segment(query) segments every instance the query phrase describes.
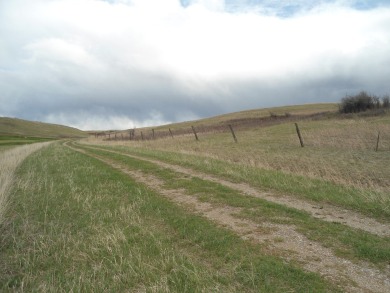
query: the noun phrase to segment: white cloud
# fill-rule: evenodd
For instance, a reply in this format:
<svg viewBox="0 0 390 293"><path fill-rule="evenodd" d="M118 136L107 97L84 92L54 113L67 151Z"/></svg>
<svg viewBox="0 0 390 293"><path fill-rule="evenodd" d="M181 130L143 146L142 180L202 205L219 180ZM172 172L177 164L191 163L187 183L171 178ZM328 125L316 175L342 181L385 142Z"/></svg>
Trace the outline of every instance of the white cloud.
<svg viewBox="0 0 390 293"><path fill-rule="evenodd" d="M185 8L177 0L108 0L13 0L0 3L0 85L3 92L0 98L0 104L7 103L12 106L0 106L0 111L7 115L46 119L53 123L57 119L83 128L106 125L125 129L132 123L137 124L181 120L187 117L196 117L249 108L306 101L336 100L340 92L364 89L381 94L388 89L385 84L390 72L390 8L382 7L369 10L356 10L345 1L323 1L315 7L312 1L283 1L273 6L270 1L259 1L258 7L227 11L227 2L219 0L194 0ZM289 17L279 17L277 13L268 13L271 8L278 11L284 6L296 3L303 9ZM97 107L109 109L112 118L100 118L91 110ZM160 113L158 118L151 118L155 112ZM317 89L324 87L329 93ZM74 112L84 114L75 117Z"/></svg>
<svg viewBox="0 0 390 293"><path fill-rule="evenodd" d="M223 0L195 0L190 4L194 5L198 5L208 10L215 11L223 11L225 8L225 1Z"/></svg>
<svg viewBox="0 0 390 293"><path fill-rule="evenodd" d="M135 120L123 115L110 115L112 114L104 115L96 115L86 112L81 111L81 112L69 114L70 113L58 113L54 115L50 114L45 117L45 121L52 123L67 125L73 127L83 130L121 130L158 125L166 124L171 123L163 119L160 113L154 112L149 115L149 118L142 121ZM80 120L80 117L84 117L84 119Z"/></svg>

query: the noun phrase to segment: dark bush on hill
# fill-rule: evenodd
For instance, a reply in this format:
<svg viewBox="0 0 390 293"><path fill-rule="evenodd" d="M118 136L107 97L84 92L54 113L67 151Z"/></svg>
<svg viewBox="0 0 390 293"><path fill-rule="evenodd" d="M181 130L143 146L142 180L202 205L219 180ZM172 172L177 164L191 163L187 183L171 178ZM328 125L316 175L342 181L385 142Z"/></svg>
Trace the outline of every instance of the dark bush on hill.
<svg viewBox="0 0 390 293"><path fill-rule="evenodd" d="M390 108L390 99L389 95L387 95L383 97L382 100L382 104L383 108Z"/></svg>
<svg viewBox="0 0 390 293"><path fill-rule="evenodd" d="M362 112L373 109L390 108L390 100L388 95L382 97L382 103L380 98L375 96L369 95L366 91L361 91L358 95L347 96L342 99L339 108L341 113L355 113Z"/></svg>

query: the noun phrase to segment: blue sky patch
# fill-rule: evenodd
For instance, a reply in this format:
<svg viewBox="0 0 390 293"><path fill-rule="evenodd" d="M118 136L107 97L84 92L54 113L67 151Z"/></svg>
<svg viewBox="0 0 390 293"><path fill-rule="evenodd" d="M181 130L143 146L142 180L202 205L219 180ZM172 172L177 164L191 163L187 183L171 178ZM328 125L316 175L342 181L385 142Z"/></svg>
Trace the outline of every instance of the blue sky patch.
<svg viewBox="0 0 390 293"><path fill-rule="evenodd" d="M301 12L313 9L317 6L325 4L330 4L340 2L336 0L323 0L319 1L301 0L282 0L278 1L268 0L225 0L225 10L229 12L237 12L251 10L258 11L262 13L274 15L281 17L291 17ZM345 2L345 5L358 10L368 10L380 7L390 7L390 0L352 0ZM180 0L180 2L183 7L187 7L197 1L191 0Z"/></svg>

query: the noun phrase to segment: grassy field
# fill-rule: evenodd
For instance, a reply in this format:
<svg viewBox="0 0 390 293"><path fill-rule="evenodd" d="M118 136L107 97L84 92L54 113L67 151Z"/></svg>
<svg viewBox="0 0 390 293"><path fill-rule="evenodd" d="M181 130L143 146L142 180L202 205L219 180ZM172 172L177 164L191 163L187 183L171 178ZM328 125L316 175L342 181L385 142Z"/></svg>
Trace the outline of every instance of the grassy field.
<svg viewBox="0 0 390 293"><path fill-rule="evenodd" d="M307 213L295 210L281 205L273 204L257 198L249 197L233 190L211 182L194 177L192 178L184 177L179 173L164 169L152 163L125 156L132 153L128 152L122 154L112 153L101 150L91 149L87 148L90 152L100 156L105 156L115 161L119 164L124 164L128 167L136 169L141 169L146 174L150 174L157 177L164 182L164 189L176 189L183 190L187 193L198 197L203 201L235 207L244 208L241 212L241 216L261 223L265 221L270 222L296 225L306 236L321 242L325 246L333 248L335 252L351 258L365 260L385 266L390 258L390 242L386 239L372 235L333 223L324 223L323 221L312 219Z"/></svg>
<svg viewBox="0 0 390 293"><path fill-rule="evenodd" d="M378 219L390 220L390 180L390 133L389 114L380 117L341 119L331 119L304 121L299 123L305 146L301 148L293 123L285 123L267 127L259 127L237 132L238 143L234 143L230 132L199 134L199 142L192 136L179 136L172 138L142 141L112 141L90 140L91 143L104 144L137 154L193 168L240 182L246 182L254 186L321 202L327 202L347 208L353 209ZM378 131L381 133L377 152L375 151L377 142Z"/></svg>
<svg viewBox="0 0 390 293"><path fill-rule="evenodd" d="M278 256L268 255L261 245L245 241L233 233L191 213L96 159L76 152L57 143L29 157L18 171L18 183L12 191L12 208L8 210L9 223L2 227L0 288L4 291L39 291L44 292L95 291L182 292L284 292L288 291L303 292L337 292L337 288L316 274L306 272L293 263L287 263Z"/></svg>
<svg viewBox="0 0 390 293"><path fill-rule="evenodd" d="M59 125L47 123L33 121L29 121L20 119L4 117L0 117L0 137L5 136L10 136L16 139L23 140L23 138L28 137L30 140L32 137L49 138L65 138L76 137L80 138L88 135L84 132L75 128Z"/></svg>
<svg viewBox="0 0 390 293"><path fill-rule="evenodd" d="M229 123L233 123L236 121L248 120L258 118L268 118L272 116L277 116L281 117L291 115L310 115L318 113L333 112L338 109L338 105L334 103L327 103L325 104L313 104L289 106L270 108L259 109L249 110L226 114L208 118L198 120L159 126L153 128L157 130L164 131L168 130L168 128L175 130L183 128L188 128L192 126L200 127L205 126L214 126L223 125ZM144 128L145 131L152 129L150 128Z"/></svg>
<svg viewBox="0 0 390 293"><path fill-rule="evenodd" d="M42 142L40 143L32 144L28 144L23 146L15 147L9 150L1 149L0 147L0 228L3 223L5 219L5 213L8 205L9 199L9 193L12 186L14 182L14 174L17 168L25 158L42 147L48 144L50 142Z"/></svg>
<svg viewBox="0 0 390 293"><path fill-rule="evenodd" d="M23 145L36 143L41 142L49 141L53 140L52 138L32 137L11 136L0 136L0 152L9 149L14 148L12 147Z"/></svg>
<svg viewBox="0 0 390 293"><path fill-rule="evenodd" d="M151 140L107 140L103 137L91 137L79 141L55 142L29 156L18 168L9 195L10 200L0 227L0 291L10 292L19 291L64 292L74 291L101 292L389 292L390 267L390 114L340 116L333 112L321 116L314 113L334 110L337 105L325 104L241 112L187 124L165 126L161 129L211 124L210 131L198 133L199 141L189 134ZM264 115L268 122L269 114L281 117L276 123L257 125L236 128L237 144L229 131L213 131L215 125ZM295 121L299 124L305 147L301 147L295 131Z"/></svg>
<svg viewBox="0 0 390 293"><path fill-rule="evenodd" d="M299 121L305 119L313 119L327 117L335 117L339 105L332 103L326 104L312 104L261 109L249 110L221 115L213 117L197 120L164 125L126 130L113 130L107 131L89 132L90 134L108 139L129 139L130 135L134 140L146 140L158 138L165 138L173 136L192 135L193 132L192 127L198 132L203 132L207 133L212 132L216 133L229 131L229 125L236 129L246 129L262 127L268 127L272 125L278 125L283 123Z"/></svg>

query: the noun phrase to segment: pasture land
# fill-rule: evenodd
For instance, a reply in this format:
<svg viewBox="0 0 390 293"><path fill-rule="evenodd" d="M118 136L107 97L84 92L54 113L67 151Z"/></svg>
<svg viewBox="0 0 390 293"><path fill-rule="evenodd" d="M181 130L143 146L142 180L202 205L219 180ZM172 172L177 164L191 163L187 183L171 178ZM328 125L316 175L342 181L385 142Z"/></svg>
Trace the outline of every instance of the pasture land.
<svg viewBox="0 0 390 293"><path fill-rule="evenodd" d="M235 143L229 131L198 131L199 141L190 134L167 136L153 139L111 140L90 138L78 146L97 156L105 157L119 165L125 164L157 178L156 190L178 190L197 198L198 201L216 206L226 207L225 212L215 209L215 213L226 214L226 218L232 217L243 225L261 226L265 235L269 232L269 237L257 234L250 229L249 235L256 235L255 239L263 238L262 243L269 241L271 250L293 250L307 267L314 264L307 257L315 257L308 252L300 254L299 249L291 248L294 236L286 230L288 225L303 238L316 243L309 243L306 251L315 246L318 256L323 246L331 251L317 257L322 260L335 256L356 264L367 262L376 267L389 279L390 243L390 120L389 114L379 115L354 115L342 116L328 114L298 121L305 147L301 149L293 121L240 128L235 132L239 143ZM243 237L238 228L205 212L199 211L206 217L231 229ZM309 269L323 274L321 268ZM152 179L144 184L153 186ZM141 182L143 177L133 173ZM341 265L336 260L332 266ZM343 275L343 268L337 272ZM371 290L382 292L379 288Z"/></svg>
<svg viewBox="0 0 390 293"><path fill-rule="evenodd" d="M196 127L209 127L211 128L221 126L221 125L243 123L255 121L260 121L264 123L269 118L281 118L293 116L303 117L313 115L317 115L320 113L333 113L338 109L338 105L334 103L325 103L323 104L312 104L288 106L247 110L233 113L225 114L213 117L192 121L177 123L155 127L154 128L159 131L165 131L171 128L177 130L191 127L192 125ZM145 131L152 129L150 128L144 128Z"/></svg>
<svg viewBox="0 0 390 293"><path fill-rule="evenodd" d="M64 138L77 137L79 138L87 136L86 132L84 132L78 129L61 125L40 122L34 121L30 121L21 119L4 117L0 117L0 136L6 136L19 137L21 140L24 137L58 138Z"/></svg>
<svg viewBox="0 0 390 293"><path fill-rule="evenodd" d="M198 133L199 141L195 140L193 135L176 136L153 140L115 141L90 138L87 143L93 143L176 164L212 174L237 182L244 182L262 189L323 203L329 203L365 214L387 222L390 218L390 127L390 115L377 117L345 119L306 120L299 123L305 147L301 149L295 129L294 123L286 123L265 127L257 127L236 132L238 143L234 142L230 132L206 133ZM378 131L380 135L378 143Z"/></svg>
<svg viewBox="0 0 390 293"><path fill-rule="evenodd" d="M188 208L177 204L118 169L100 160L92 153L85 153L55 143L29 157L18 171L18 181L11 193L12 204L7 214L10 223L2 227L1 242L0 288L4 291L94 291L180 292L218 291L223 292L280 292L293 291L338 292L337 286L316 273L304 271L295 261L287 262L277 254L269 253L264 245L250 241L246 241L228 229L222 227L200 215L189 212Z"/></svg>
<svg viewBox="0 0 390 293"><path fill-rule="evenodd" d="M3 149L2 151L0 148L0 228L3 223L5 219L5 215L7 208L9 200L8 196L12 185L14 182L14 175L18 167L24 159L34 152L47 145L50 142L42 142L38 143L29 145L15 147L12 149L7 150Z"/></svg>
<svg viewBox="0 0 390 293"><path fill-rule="evenodd" d="M0 136L0 152L5 150L10 149L16 146L22 145L31 144L39 142L51 141L53 139L51 138L34 137L8 136Z"/></svg>
<svg viewBox="0 0 390 293"><path fill-rule="evenodd" d="M389 114L365 117L352 115L341 118L333 113L317 115L311 105L308 109L297 107L304 113L284 115L285 109L264 120L253 120L243 128L233 124L239 142L235 143L229 130L220 131L214 125L230 123L232 116L217 117L210 128L204 124L198 141L190 134L175 132L173 137L125 140L107 140L107 136L95 136L79 141L55 142L29 156L19 168L10 193L11 200L0 235L0 291L45 291L235 292L390 292L390 265L390 118ZM295 121L299 124L305 147L301 148L295 130ZM176 130L175 124L154 131ZM248 120L236 113L236 121ZM269 121L273 122L256 126L257 121Z"/></svg>

